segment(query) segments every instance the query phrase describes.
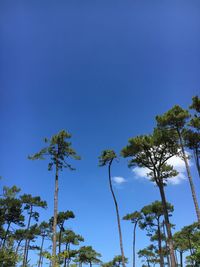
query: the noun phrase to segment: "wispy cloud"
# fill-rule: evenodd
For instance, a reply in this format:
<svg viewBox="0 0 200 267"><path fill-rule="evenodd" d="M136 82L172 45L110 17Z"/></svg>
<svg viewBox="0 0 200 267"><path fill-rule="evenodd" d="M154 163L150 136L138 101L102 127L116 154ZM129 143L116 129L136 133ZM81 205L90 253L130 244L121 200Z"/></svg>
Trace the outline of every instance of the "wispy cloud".
<svg viewBox="0 0 200 267"><path fill-rule="evenodd" d="M168 164L173 166L175 170L176 170L180 173L175 177L171 178L168 179L168 183L173 185L177 185L181 183L182 181L186 180L185 171L185 166L184 162L180 157L174 156L167 161ZM144 178L149 179L148 175L147 175L150 171L146 168L142 168L136 167L132 169L132 170L136 178Z"/></svg>
<svg viewBox="0 0 200 267"><path fill-rule="evenodd" d="M128 181L123 177L112 177L112 180L115 184L120 185Z"/></svg>

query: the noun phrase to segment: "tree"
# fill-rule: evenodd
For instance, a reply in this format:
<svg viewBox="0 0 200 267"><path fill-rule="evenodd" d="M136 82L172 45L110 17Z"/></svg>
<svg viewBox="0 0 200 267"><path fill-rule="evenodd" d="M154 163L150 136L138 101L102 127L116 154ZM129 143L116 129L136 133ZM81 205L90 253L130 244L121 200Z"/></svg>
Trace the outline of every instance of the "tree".
<svg viewBox="0 0 200 267"><path fill-rule="evenodd" d="M24 252L23 261L23 267L26 267L28 258L28 253L29 243L31 239L28 238L31 225L31 220L33 219L37 221L38 221L39 215L39 213L33 210L36 207L46 208L47 206L47 205L46 201L42 201L40 197L39 196L33 197L29 194L25 194L20 197L22 202L25 206L24 207L25 211L26 209L29 216L26 230L27 232L27 236L25 242Z"/></svg>
<svg viewBox="0 0 200 267"><path fill-rule="evenodd" d="M146 228L149 233L151 237L151 241L155 240L158 241L158 251L160 266L164 267L164 252L162 246L162 241L164 238L162 231L161 224L161 220L164 213L162 202L158 201L156 201L148 205L143 207L141 211L142 216L143 215L141 220L140 221L140 226L142 229ZM173 212L173 207L171 204L167 203L167 210L169 217L171 212ZM154 233L154 237L153 235L152 233Z"/></svg>
<svg viewBox="0 0 200 267"><path fill-rule="evenodd" d="M50 230L49 227L49 223L48 223L44 221L40 223L39 227L40 235L42 238L42 240L40 248L40 252L39 256L38 267L41 267L42 265L42 260L43 250L44 242L45 238L49 235Z"/></svg>
<svg viewBox="0 0 200 267"><path fill-rule="evenodd" d="M110 261L106 263L102 263L101 267L102 266L103 267L120 267L122 264L122 256L120 255L118 255L114 257L113 260ZM127 265L128 261L128 260L125 256L125 262Z"/></svg>
<svg viewBox="0 0 200 267"><path fill-rule="evenodd" d="M6 230L2 229L2 234L3 232L2 239L2 243L1 247L4 248L6 243L7 236L8 236L11 225L12 224L14 224L20 226L24 226L24 217L22 214L22 203L19 198L17 200L16 196L20 191L20 189L15 186L14 186L10 188L8 187L4 187L3 190L3 198L0 199L0 217L1 225L5 224L7 225Z"/></svg>
<svg viewBox="0 0 200 267"><path fill-rule="evenodd" d="M199 176L200 178L200 164L199 160L200 156L200 99L197 97L199 96L196 96L192 98L193 103L192 104L190 107L190 109L194 110L195 112L188 125L191 128L184 129L183 134L186 146L193 151L193 154L195 162Z"/></svg>
<svg viewBox="0 0 200 267"><path fill-rule="evenodd" d="M99 166L104 166L108 165L108 171L109 185L112 196L114 201L116 213L117 219L119 236L120 242L120 246L122 259L122 263L123 267L125 267L125 262L124 251L123 247L122 234L120 220L118 205L116 197L113 189L111 175L111 166L113 162L113 160L117 158L117 157L116 153L112 150L104 150L99 158Z"/></svg>
<svg viewBox="0 0 200 267"><path fill-rule="evenodd" d="M71 245L75 245L76 246L80 244L80 242L83 242L84 240L84 238L80 235L76 234L71 230L65 230L62 234L61 242L65 245L64 256L64 267L69 266L71 259L75 257L77 255L78 251L76 250L71 250Z"/></svg>
<svg viewBox="0 0 200 267"><path fill-rule="evenodd" d="M175 249L179 252L180 258L180 267L183 267L183 254L188 248L188 240L185 236L180 230L179 232L177 232L173 235L174 245Z"/></svg>
<svg viewBox="0 0 200 267"><path fill-rule="evenodd" d="M158 261L156 257L156 255L154 251L154 247L155 246L152 245L148 246L148 247L138 251L138 254L139 258L144 258L145 260L143 261L146 261L147 265L144 266L150 267L150 263L157 263Z"/></svg>
<svg viewBox="0 0 200 267"><path fill-rule="evenodd" d="M136 211L130 214L128 214L122 218L125 220L130 220L131 222L131 224L132 222L134 226L133 227L133 267L135 267L135 251L136 235L136 228L138 223L142 218L142 216L140 212Z"/></svg>
<svg viewBox="0 0 200 267"><path fill-rule="evenodd" d="M171 225L169 219L167 204L164 187L166 184L167 179L175 177L178 173L174 170L172 166L168 165L167 162L170 158L177 154L177 138L175 134L169 134L165 131L164 131L155 128L153 134L149 135L144 135L129 139L129 143L121 152L123 157L131 157L131 160L129 162L129 167L137 166L146 168L150 171L147 175L150 177L151 181L155 182L159 189L163 208L166 226L168 237L169 249L170 253L171 267L175 267L176 266L171 229Z"/></svg>
<svg viewBox="0 0 200 267"><path fill-rule="evenodd" d="M95 251L92 247L93 246L84 246L80 248L78 253L78 257L77 259L78 261L81 265L82 267L82 263L87 263L85 264L89 263L90 265L90 267L92 267L92 264L99 263L101 262L99 258L100 256L101 258L101 254Z"/></svg>
<svg viewBox="0 0 200 267"><path fill-rule="evenodd" d="M190 116L188 111L181 108L181 107L177 105L165 113L161 116L157 116L156 118L158 126L159 127L165 130L170 134L172 132L169 130L175 130L178 136L179 140L179 145L181 152L181 157L183 158L185 165L189 181L193 199L194 204L198 221L200 224L200 212L198 203L196 195L195 189L190 170L187 157L184 146L183 134L186 123Z"/></svg>
<svg viewBox="0 0 200 267"><path fill-rule="evenodd" d="M59 212L58 214L57 221L57 225L58 225L60 230L59 233L59 253L61 253L61 237L62 233L64 230L64 225L65 221L71 218L75 218L75 216L73 212L71 211L68 211L64 212Z"/></svg>
<svg viewBox="0 0 200 267"><path fill-rule="evenodd" d="M193 224L183 227L180 232L181 232L181 237L184 241L190 254L187 258L188 263L189 263L193 266L197 267L199 263L199 258L198 258L200 243L200 227L198 223L193 223Z"/></svg>
<svg viewBox="0 0 200 267"><path fill-rule="evenodd" d="M48 145L37 153L31 156L28 158L33 160L40 159L44 159L45 156L49 158L50 160L48 166L49 171L50 169L51 171L54 166L55 168L55 179L54 202L54 211L53 232L53 236L52 259L52 263L53 267L55 267L56 263L56 230L57 224L58 202L58 185L59 171L61 171L65 168L72 170L74 170L74 169L68 161L67 163L67 159L71 158L74 159L79 160L80 158L76 153L71 146L71 142L67 141L71 138L71 134L70 134L64 130L62 130L57 134L53 136L49 139L45 138L45 143L49 144Z"/></svg>

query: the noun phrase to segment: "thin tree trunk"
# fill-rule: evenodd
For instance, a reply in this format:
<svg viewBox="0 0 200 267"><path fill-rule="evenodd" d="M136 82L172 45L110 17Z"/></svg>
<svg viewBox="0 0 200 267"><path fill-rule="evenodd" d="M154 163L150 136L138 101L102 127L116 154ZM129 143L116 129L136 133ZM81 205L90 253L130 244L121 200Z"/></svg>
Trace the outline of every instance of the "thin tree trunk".
<svg viewBox="0 0 200 267"><path fill-rule="evenodd" d="M165 222L163 219L163 231L165 239L166 254L167 261L168 267L170 267L170 263L168 249L167 238L165 230Z"/></svg>
<svg viewBox="0 0 200 267"><path fill-rule="evenodd" d="M171 230L171 225L169 221L168 211L167 210L167 206L163 184L161 183L158 184L159 187L161 198L163 206L164 215L165 221L167 232L168 237L169 251L170 255L171 267L176 267L176 262L175 258L173 242Z"/></svg>
<svg viewBox="0 0 200 267"><path fill-rule="evenodd" d="M136 236L136 229L138 221L136 221L134 225L133 236L133 267L135 267L135 250Z"/></svg>
<svg viewBox="0 0 200 267"><path fill-rule="evenodd" d="M59 242L58 246L59 260L60 263L60 259L61 247L61 237L62 229L61 231L62 227L61 225L59 233L59 237L58 244Z"/></svg>
<svg viewBox="0 0 200 267"><path fill-rule="evenodd" d="M183 267L183 251L179 251L180 255L180 267Z"/></svg>
<svg viewBox="0 0 200 267"><path fill-rule="evenodd" d="M4 248L7 237L8 233L10 228L11 222L9 222L7 228L3 241L2 246L2 248Z"/></svg>
<svg viewBox="0 0 200 267"><path fill-rule="evenodd" d="M30 215L29 217L26 232L27 230L26 234L25 245L24 249L23 262L23 267L26 267L27 261L26 262L27 258L28 244L29 242L27 241L29 241L27 236L30 226L32 214L32 210L33 208L31 204L30 211Z"/></svg>
<svg viewBox="0 0 200 267"><path fill-rule="evenodd" d="M28 260L28 256L29 250L30 240L28 240L27 249L25 262L27 265Z"/></svg>
<svg viewBox="0 0 200 267"><path fill-rule="evenodd" d="M41 265L42 263L42 258L43 246L45 237L43 234L42 239L42 241L40 249L40 253L39 258L38 267L43 266Z"/></svg>
<svg viewBox="0 0 200 267"><path fill-rule="evenodd" d="M21 243L23 239L19 240L19 241L17 245L15 253L18 254L18 251Z"/></svg>
<svg viewBox="0 0 200 267"><path fill-rule="evenodd" d="M160 225L160 219L157 220L158 226L158 246L159 250L160 262L160 267L164 267L164 260L162 248L161 232Z"/></svg>
<svg viewBox="0 0 200 267"><path fill-rule="evenodd" d="M52 255L53 259L52 260L52 267L56 267L56 233L57 221L58 205L58 160L57 158L56 164L56 168L55 183L54 200L54 211L53 228L53 240Z"/></svg>
<svg viewBox="0 0 200 267"><path fill-rule="evenodd" d="M113 190L111 178L111 168L112 160L109 164L109 182L110 188L113 198L116 210L117 220L118 225L119 237L120 241L120 245L122 260L122 266L125 267L125 260L123 247L122 234L121 230L120 219L118 207L117 201Z"/></svg>
<svg viewBox="0 0 200 267"><path fill-rule="evenodd" d="M194 156L197 169L199 176L200 178L200 166L198 154L198 148L196 148L192 151L194 152Z"/></svg>
<svg viewBox="0 0 200 267"><path fill-rule="evenodd" d="M64 267L66 267L67 263L67 257L65 255L64 263ZM68 244L66 242L66 245L65 250L68 251Z"/></svg>
<svg viewBox="0 0 200 267"><path fill-rule="evenodd" d="M192 196L194 204L197 217L199 225L200 223L200 212L198 203L197 199L194 185L191 174L187 158L184 147L183 142L183 140L180 132L178 128L177 131L179 136L181 149L182 150L182 154L186 169L187 174L189 181L192 194Z"/></svg>

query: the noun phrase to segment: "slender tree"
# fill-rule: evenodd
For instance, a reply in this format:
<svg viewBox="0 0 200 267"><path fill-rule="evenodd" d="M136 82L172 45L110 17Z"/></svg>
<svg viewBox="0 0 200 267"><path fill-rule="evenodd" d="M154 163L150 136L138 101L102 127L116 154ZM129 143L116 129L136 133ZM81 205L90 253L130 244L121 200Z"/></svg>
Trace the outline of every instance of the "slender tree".
<svg viewBox="0 0 200 267"><path fill-rule="evenodd" d="M122 218L125 220L130 220L131 222L132 224L133 222L133 267L135 267L135 252L136 236L136 228L138 224L138 223L142 218L142 216L140 212L136 211L130 214L128 214Z"/></svg>
<svg viewBox="0 0 200 267"><path fill-rule="evenodd" d="M164 187L168 178L172 179L174 177L178 174L173 168L173 167L167 164L167 160L177 154L177 139L175 134L169 134L165 131L155 129L152 135L139 136L134 138L129 139L129 143L122 151L122 155L125 157L132 157L129 163L129 167L139 166L140 167L146 167L149 171L148 176L150 177L151 181L155 182L159 189L162 203L167 231L168 236L168 240L170 253L171 267L176 267L176 262L174 252L172 236L171 230L171 226L168 213L167 204Z"/></svg>
<svg viewBox="0 0 200 267"><path fill-rule="evenodd" d="M183 134L184 139L187 147L193 151L193 154L195 162L199 176L200 178L200 100L198 96L196 96L192 98L192 104L190 107L190 109L194 110L193 115L188 124L189 128L184 129Z"/></svg>
<svg viewBox="0 0 200 267"><path fill-rule="evenodd" d="M162 202L158 201L156 201L148 205L143 207L141 211L142 216L143 215L141 220L140 221L140 227L143 229L147 229L148 233L151 237L151 241L156 240L158 243L158 248L159 262L161 267L164 267L164 251L162 245L163 236L161 222L162 217L164 213ZM171 212L173 212L173 207L171 204L167 203L167 210L169 217ZM154 232L154 237L153 235Z"/></svg>
<svg viewBox="0 0 200 267"><path fill-rule="evenodd" d="M99 166L104 166L108 165L108 171L109 185L112 196L114 201L116 213L117 219L119 236L121 253L122 259L122 263L123 267L125 267L125 259L123 246L122 235L120 220L118 205L117 201L113 188L112 184L111 171L111 166L113 162L113 160L117 158L117 157L116 153L112 150L104 150L99 158Z"/></svg>
<svg viewBox="0 0 200 267"><path fill-rule="evenodd" d="M78 261L81 265L82 267L82 263L88 264L89 262L90 267L92 267L93 262L95 264L102 262L101 261L99 258L101 257L101 254L95 251L92 247L93 246L84 246L79 249L78 257L77 259Z"/></svg>
<svg viewBox="0 0 200 267"><path fill-rule="evenodd" d="M144 260L142 261L144 261L148 264L146 265L144 266L150 267L151 265L149 264L153 263L157 263L158 261L156 257L156 255L154 251L154 249L155 249L153 245L152 245L148 246L148 247L138 251L138 254L139 258L143 258Z"/></svg>
<svg viewBox="0 0 200 267"><path fill-rule="evenodd" d="M186 123L190 116L188 111L181 108L181 107L177 105L165 113L161 116L157 116L156 118L158 126L159 127L166 130L170 135L171 131L169 130L175 130L178 136L179 140L179 145L181 153L181 157L183 158L185 165L187 174L189 181L190 186L194 204L198 221L200 224L200 212L196 194L194 185L188 161L188 158L185 151L184 144L183 134Z"/></svg>
<svg viewBox="0 0 200 267"><path fill-rule="evenodd" d="M30 239L28 238L31 225L31 220L33 219L36 221L38 221L39 217L39 213L36 211L34 211L34 208L38 208L38 207L42 208L46 208L47 206L47 205L46 201L41 200L41 199L39 196L33 197L29 194L25 194L20 197L21 199L21 201L24 205L24 209L27 210L28 215L28 219L26 231L27 231L27 236L25 242L24 252L23 261L23 267L26 267L28 258L28 251Z"/></svg>
<svg viewBox="0 0 200 267"><path fill-rule="evenodd" d="M38 267L41 267L42 265L42 261L43 249L45 238L48 237L50 230L49 225L50 224L44 221L39 225L39 227L40 235L42 239L40 249L38 264Z"/></svg>
<svg viewBox="0 0 200 267"><path fill-rule="evenodd" d="M69 266L71 259L75 257L78 253L78 251L77 250L73 250L71 249L71 245L77 246L78 245L85 240L84 239L81 235L74 234L76 233L71 230L65 230L62 234L61 242L65 245L64 256L64 267Z"/></svg>
<svg viewBox="0 0 200 267"><path fill-rule="evenodd" d="M71 165L71 164L66 160L70 158L74 159L79 160L80 158L72 148L71 146L71 142L67 141L71 138L71 134L70 134L64 130L62 130L57 134L53 136L49 139L45 138L45 143L49 144L48 145L37 153L31 156L28 158L33 160L40 159L44 159L44 157L48 157L50 160L48 167L49 170L52 170L53 167L55 167L55 180L54 203L54 210L53 233L53 237L52 258L52 267L56 267L56 230L57 224L58 202L58 185L59 171L61 171L65 168L72 170L74 170L74 169Z"/></svg>

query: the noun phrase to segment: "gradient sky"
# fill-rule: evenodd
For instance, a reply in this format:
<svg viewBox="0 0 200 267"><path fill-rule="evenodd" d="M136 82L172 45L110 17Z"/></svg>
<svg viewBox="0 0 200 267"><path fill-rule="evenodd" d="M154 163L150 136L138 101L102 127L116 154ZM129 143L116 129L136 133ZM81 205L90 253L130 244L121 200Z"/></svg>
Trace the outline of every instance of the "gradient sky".
<svg viewBox="0 0 200 267"><path fill-rule="evenodd" d="M38 151L43 145L43 137L49 137L62 129L68 130L72 135L72 145L83 159L74 163L77 169L75 172L63 171L59 181L59 211L70 209L74 211L76 218L68 225L85 237L86 245L91 245L103 255L103 260L108 261L120 252L118 242L118 234L113 202L108 186L107 170L98 166L98 157L103 149L114 149L118 153L127 143L128 138L140 134L150 133L155 125L154 117L164 112L177 103L185 108L190 105L192 96L198 94L200 85L200 1L161 1L155 0L133 1L106 0L20 1L2 1L0 3L0 121L1 125L0 138L0 166L1 184L21 186L22 192L39 195L48 202L48 211L42 212L41 219L47 219L52 215L53 207L54 173L47 171L47 161L35 162L27 160L27 155ZM121 160L113 165L113 176L122 177L127 181L114 187L119 203L121 217L127 213L139 209L155 200L160 200L158 189L146 179L140 178L127 167L127 160ZM177 185L170 185L166 190L168 200L176 207L172 220L177 226L177 230L195 220L194 209L187 180ZM124 236L125 255L131 260L132 225L128 222L121 222ZM149 244L143 232L138 231L137 250ZM195 168L191 167L199 196L199 182ZM136 266L141 266L140 260Z"/></svg>

